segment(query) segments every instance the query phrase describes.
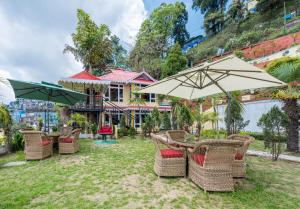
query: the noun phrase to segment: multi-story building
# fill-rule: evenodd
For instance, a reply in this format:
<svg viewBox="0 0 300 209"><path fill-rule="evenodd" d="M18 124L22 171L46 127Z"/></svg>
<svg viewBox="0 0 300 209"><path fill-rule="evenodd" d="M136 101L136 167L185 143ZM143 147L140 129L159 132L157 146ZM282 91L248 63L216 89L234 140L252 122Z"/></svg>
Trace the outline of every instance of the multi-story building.
<svg viewBox="0 0 300 209"><path fill-rule="evenodd" d="M121 68L117 68L109 71L107 74L97 77L86 71L83 71L70 77L61 79L58 83L67 88L83 92L89 95L85 101L69 108L73 112L79 112L85 115L89 123L90 122L94 122L101 125L104 124L117 125L119 122L122 115L124 115L128 123L135 128L140 128L146 115L156 106L161 111L170 111L170 107L168 102L159 100L155 94L136 94L137 90L157 81L144 71L142 72L134 72L125 70ZM135 99L136 96L142 99Z"/></svg>

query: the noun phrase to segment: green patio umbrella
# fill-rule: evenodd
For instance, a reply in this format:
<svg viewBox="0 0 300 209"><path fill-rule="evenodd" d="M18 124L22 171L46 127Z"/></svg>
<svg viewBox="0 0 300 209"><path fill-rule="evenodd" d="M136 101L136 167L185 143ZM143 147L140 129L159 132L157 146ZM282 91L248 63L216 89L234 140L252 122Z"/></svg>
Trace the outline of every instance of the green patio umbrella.
<svg viewBox="0 0 300 209"><path fill-rule="evenodd" d="M85 100L87 96L88 95L78 92L67 89L60 85L55 84L42 81L41 83L21 81L16 80L8 79L14 91L16 99L17 98L30 99L37 100L41 100L49 102L49 101L69 105L73 105L80 101ZM49 115L48 117L48 132L49 130Z"/></svg>

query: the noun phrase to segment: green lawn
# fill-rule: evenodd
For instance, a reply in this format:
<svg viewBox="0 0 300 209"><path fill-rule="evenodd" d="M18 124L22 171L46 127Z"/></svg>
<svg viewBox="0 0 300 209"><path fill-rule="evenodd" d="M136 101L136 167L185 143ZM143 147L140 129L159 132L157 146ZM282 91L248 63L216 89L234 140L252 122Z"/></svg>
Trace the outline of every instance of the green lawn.
<svg viewBox="0 0 300 209"><path fill-rule="evenodd" d="M131 208L235 208L300 208L300 165L287 162L273 162L269 160L255 157L248 157L248 178L240 182L234 193L205 193L186 178L159 178L153 173L154 147L150 140L132 139L120 140L118 144L104 147L94 145L91 140L80 140L81 151L73 155L57 155L42 161L31 161L22 166L6 168L0 166L0 208ZM0 158L0 165L7 162L25 159L22 152Z"/></svg>

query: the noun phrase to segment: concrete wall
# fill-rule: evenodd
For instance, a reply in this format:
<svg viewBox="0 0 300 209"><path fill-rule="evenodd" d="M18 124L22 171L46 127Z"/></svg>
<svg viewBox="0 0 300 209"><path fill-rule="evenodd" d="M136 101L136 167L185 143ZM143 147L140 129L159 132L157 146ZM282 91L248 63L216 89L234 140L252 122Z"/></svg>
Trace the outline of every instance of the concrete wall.
<svg viewBox="0 0 300 209"><path fill-rule="evenodd" d="M247 131L262 132L261 128L257 126L257 123L262 114L266 113L275 105L282 107L282 103L280 101L274 100L263 100L265 101L260 101L248 102L244 103L244 106L245 110L243 116L245 121L250 119L250 121L249 125L245 127L246 132ZM219 106L218 107L218 111L219 115L223 120L219 122L219 127L226 129L224 121L225 111L226 105L221 105Z"/></svg>

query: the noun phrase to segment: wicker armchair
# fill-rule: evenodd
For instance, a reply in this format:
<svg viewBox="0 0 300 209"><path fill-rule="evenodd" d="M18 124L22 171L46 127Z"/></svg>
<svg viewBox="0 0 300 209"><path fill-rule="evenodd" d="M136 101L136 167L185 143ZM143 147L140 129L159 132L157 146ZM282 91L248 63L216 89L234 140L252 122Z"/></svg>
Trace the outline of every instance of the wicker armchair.
<svg viewBox="0 0 300 209"><path fill-rule="evenodd" d="M189 154L189 178L197 185L204 189L204 191L234 191L234 183L232 175L232 165L237 148L242 146L243 143L238 141L220 140L206 140L197 144L195 148L191 149L188 149Z"/></svg>
<svg viewBox="0 0 300 209"><path fill-rule="evenodd" d="M79 129L74 129L69 135L60 137L59 140L59 154L72 154L77 152L78 150L79 152L79 146L78 142L79 136L81 130Z"/></svg>
<svg viewBox="0 0 300 209"><path fill-rule="evenodd" d="M40 131L37 131L31 130L29 131L21 131L24 137L25 145L25 150L24 148L25 154L25 159L28 160L38 160L43 159L53 154L53 147L52 140L44 133Z"/></svg>
<svg viewBox="0 0 300 209"><path fill-rule="evenodd" d="M172 177L186 176L186 153L184 148L180 148L174 147L167 143L166 139L162 139L160 135L151 134L152 139L153 139L156 150L154 168L155 173L159 176Z"/></svg>
<svg viewBox="0 0 300 209"><path fill-rule="evenodd" d="M188 133L184 130L168 130L170 131L166 131L166 134L169 140L170 139L172 141L184 141L184 140L188 135Z"/></svg>
<svg viewBox="0 0 300 209"><path fill-rule="evenodd" d="M249 146L254 140L254 138L250 136L246 135L233 134L228 137L228 139L233 140L239 140L243 142L243 146L236 151L235 158L233 164L233 177L236 178L244 178L246 175L246 167L245 156Z"/></svg>
<svg viewBox="0 0 300 209"><path fill-rule="evenodd" d="M71 134L73 130L74 129L70 126L65 126L67 127L61 127L60 130L60 134L63 136L67 136Z"/></svg>

